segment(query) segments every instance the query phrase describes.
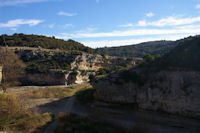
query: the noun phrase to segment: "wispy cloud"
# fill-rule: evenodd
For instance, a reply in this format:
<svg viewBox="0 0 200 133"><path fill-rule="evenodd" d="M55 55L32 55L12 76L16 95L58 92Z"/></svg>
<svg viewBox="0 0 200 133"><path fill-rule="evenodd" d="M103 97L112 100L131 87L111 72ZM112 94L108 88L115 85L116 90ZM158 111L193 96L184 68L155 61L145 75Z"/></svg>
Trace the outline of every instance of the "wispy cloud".
<svg viewBox="0 0 200 133"><path fill-rule="evenodd" d="M72 13L60 11L59 13L58 11L58 15L71 17L72 16L76 16L78 14L76 13Z"/></svg>
<svg viewBox="0 0 200 133"><path fill-rule="evenodd" d="M101 0L96 0L96 3L99 3L100 1Z"/></svg>
<svg viewBox="0 0 200 133"><path fill-rule="evenodd" d="M161 27L166 26L175 26L179 25L192 24L198 22L200 22L200 17L181 18L173 17L166 17L168 18L163 18L157 21L147 22L149 21L142 20L138 22L138 26L157 26Z"/></svg>
<svg viewBox="0 0 200 133"><path fill-rule="evenodd" d="M127 23L127 24L118 25L118 27L133 27L135 25L131 23Z"/></svg>
<svg viewBox="0 0 200 133"><path fill-rule="evenodd" d="M98 30L98 27L95 27L91 26L84 29L80 30L74 32L74 34L87 33L93 33Z"/></svg>
<svg viewBox="0 0 200 133"><path fill-rule="evenodd" d="M148 17L153 17L154 15L154 13L150 12L145 15Z"/></svg>
<svg viewBox="0 0 200 133"><path fill-rule="evenodd" d="M186 29L178 27L174 28L164 29L145 29L127 30L120 31L104 32L95 32L75 33L70 34L66 33L61 33L60 36L57 37L65 39L74 38L93 38L110 37L124 37L137 36L154 35L160 35L175 34L179 34L190 33L188 34L200 33L200 25L199 25L197 26L196 26L189 28Z"/></svg>
<svg viewBox="0 0 200 133"><path fill-rule="evenodd" d="M0 6L12 6L22 4L35 3L44 2L51 1L53 0L0 0Z"/></svg>
<svg viewBox="0 0 200 133"><path fill-rule="evenodd" d="M10 28L14 29L20 26L21 25L25 25L34 26L38 25L38 24L43 22L44 20L30 19L16 19L14 20L9 20L8 22L4 23L0 23L0 28Z"/></svg>
<svg viewBox="0 0 200 133"><path fill-rule="evenodd" d="M116 46L131 45L140 43L150 41L166 40L176 40L181 39L185 37L187 37L191 35L196 35L194 34L179 34L177 35L168 35L153 37L146 37L135 39L119 40L103 40L97 41L99 40L95 41L84 41L80 42L87 46L94 48L101 47L103 47L108 46L106 47Z"/></svg>
<svg viewBox="0 0 200 133"><path fill-rule="evenodd" d="M200 4L197 4L196 7L198 9L200 9Z"/></svg>

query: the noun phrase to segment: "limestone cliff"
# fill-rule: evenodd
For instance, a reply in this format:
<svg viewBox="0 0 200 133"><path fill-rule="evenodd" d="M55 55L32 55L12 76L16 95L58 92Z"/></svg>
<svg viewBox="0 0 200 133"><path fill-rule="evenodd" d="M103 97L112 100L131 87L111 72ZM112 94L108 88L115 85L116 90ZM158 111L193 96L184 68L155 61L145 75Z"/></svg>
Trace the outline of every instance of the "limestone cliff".
<svg viewBox="0 0 200 133"><path fill-rule="evenodd" d="M117 57L108 56L104 56L97 54L89 54L83 53L83 54L76 56L75 60L71 63L71 69L75 69L75 68L79 70L89 70L98 71L98 69L105 67L112 67L118 65L116 66L121 66L127 64L127 63L136 64L136 62L138 59Z"/></svg>
<svg viewBox="0 0 200 133"><path fill-rule="evenodd" d="M152 72L148 71L148 72L137 70L132 69L132 70L115 73L103 78L98 78L92 81L92 86L97 89L95 96L97 99L109 102L124 103L132 103L137 105L139 109L144 109L158 111L162 111L170 113L183 115L196 118L200 118L200 72L190 71L164 71Z"/></svg>
<svg viewBox="0 0 200 133"><path fill-rule="evenodd" d="M95 75L95 72L91 72L83 71L85 72L81 71L83 72L76 70L75 71L71 71L65 75L66 83L66 85L77 84L81 84L87 82L89 82L89 76L91 75Z"/></svg>
<svg viewBox="0 0 200 133"><path fill-rule="evenodd" d="M89 80L89 75L94 75L96 71L97 71L101 68L111 68L117 66L122 66L126 64L135 64L136 59L130 58L122 58L118 57L104 56L97 54L92 54L76 52L75 53L54 51L49 51L33 50L27 49L29 50L19 50L15 51L20 58L27 64L27 74L23 79L22 81L24 85L32 85L30 84L39 85L61 85L80 84L84 82L88 82Z"/></svg>

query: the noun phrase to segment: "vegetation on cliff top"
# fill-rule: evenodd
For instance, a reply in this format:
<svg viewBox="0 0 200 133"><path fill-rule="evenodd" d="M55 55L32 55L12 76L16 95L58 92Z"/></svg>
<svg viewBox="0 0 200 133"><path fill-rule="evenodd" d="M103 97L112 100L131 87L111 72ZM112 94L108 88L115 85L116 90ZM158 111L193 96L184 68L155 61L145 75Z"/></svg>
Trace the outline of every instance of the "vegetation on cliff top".
<svg viewBox="0 0 200 133"><path fill-rule="evenodd" d="M192 70L199 71L200 69L200 35L197 36L189 37L180 42L177 47L176 47L169 52L165 54L165 55L160 58L156 59L154 63L153 64L154 67L157 67L161 69L169 69L186 70Z"/></svg>
<svg viewBox="0 0 200 133"><path fill-rule="evenodd" d="M0 38L0 46L19 46L34 47L38 47L50 49L70 50L74 50L81 51L89 53L93 53L94 51L94 50L88 47L87 47L80 43L70 39L71 40L65 41L61 39L57 39L54 37L48 37L40 35L32 35L18 34L14 34L10 36L8 35L1 35Z"/></svg>

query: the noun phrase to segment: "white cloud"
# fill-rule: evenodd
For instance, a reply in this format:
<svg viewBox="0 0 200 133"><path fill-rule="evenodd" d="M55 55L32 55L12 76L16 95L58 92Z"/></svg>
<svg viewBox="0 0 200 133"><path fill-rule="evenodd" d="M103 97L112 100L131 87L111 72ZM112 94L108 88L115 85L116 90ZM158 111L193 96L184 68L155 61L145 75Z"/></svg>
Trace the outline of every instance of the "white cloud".
<svg viewBox="0 0 200 133"><path fill-rule="evenodd" d="M51 0L0 0L0 6L12 6L22 4L35 3L44 2L49 1Z"/></svg>
<svg viewBox="0 0 200 133"><path fill-rule="evenodd" d="M144 20L142 20L138 22L138 26L147 26L147 22Z"/></svg>
<svg viewBox="0 0 200 133"><path fill-rule="evenodd" d="M162 29L145 29L127 30L120 31L104 32L81 32L69 34L67 33L61 33L60 36L57 37L59 38L67 39L72 38L92 38L109 37L122 37L137 36L154 35L159 35L176 34L181 34L188 33L192 34L196 33L200 33L200 26L193 26L195 27L187 28L187 29L176 27L178 28Z"/></svg>
<svg viewBox="0 0 200 133"><path fill-rule="evenodd" d="M87 33L92 33L98 30L98 27L96 27L90 26L92 27L88 27L84 29L80 30L74 32L74 34L77 34L84 33L82 34ZM65 33L64 32L64 34L65 34Z"/></svg>
<svg viewBox="0 0 200 133"><path fill-rule="evenodd" d="M153 17L154 15L154 13L150 12L145 15L148 17Z"/></svg>
<svg viewBox="0 0 200 133"><path fill-rule="evenodd" d="M108 46L106 47L118 46L131 45L140 43L150 41L168 40L175 40L173 41L184 38L185 37L187 37L191 35L197 35L195 34L180 34L178 35L167 35L163 36L153 37L148 38L147 36L145 39L145 37L137 39L133 39L121 40L111 40L95 41L84 41L80 42L87 46L94 48L101 47L103 47Z"/></svg>
<svg viewBox="0 0 200 133"><path fill-rule="evenodd" d="M34 26L38 25L38 24L43 22L44 20L30 19L16 19L14 20L10 20L6 23L0 23L0 28L16 28L20 26L21 25L25 25Z"/></svg>
<svg viewBox="0 0 200 133"><path fill-rule="evenodd" d="M118 25L118 27L131 27L135 26L131 23L126 23L128 24Z"/></svg>
<svg viewBox="0 0 200 133"><path fill-rule="evenodd" d="M71 17L72 16L76 16L78 14L76 13L70 13L61 11L57 13L59 14L58 15L66 16Z"/></svg>
<svg viewBox="0 0 200 133"><path fill-rule="evenodd" d="M166 26L174 26L181 25L192 24L198 22L200 22L200 17L183 18L170 17L166 17L168 18L163 18L157 21L150 22L144 21L146 20L139 21L137 25L140 26L157 26L161 27Z"/></svg>
<svg viewBox="0 0 200 133"><path fill-rule="evenodd" d="M196 7L198 9L200 9L200 4L197 4Z"/></svg>

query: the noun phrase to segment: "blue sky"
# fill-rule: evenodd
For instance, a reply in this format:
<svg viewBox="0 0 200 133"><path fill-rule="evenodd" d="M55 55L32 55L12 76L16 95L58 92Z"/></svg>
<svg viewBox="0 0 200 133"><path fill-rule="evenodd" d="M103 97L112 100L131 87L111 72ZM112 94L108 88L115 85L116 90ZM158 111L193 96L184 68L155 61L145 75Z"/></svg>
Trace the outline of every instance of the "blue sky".
<svg viewBox="0 0 200 133"><path fill-rule="evenodd" d="M136 44L142 42L156 40L175 40L192 35L200 34L200 0L0 0L0 34L7 34L12 35L13 33L36 34L49 36L53 36L64 39L64 40L73 39L93 48L107 46L107 47L114 46L119 46L132 44Z"/></svg>

